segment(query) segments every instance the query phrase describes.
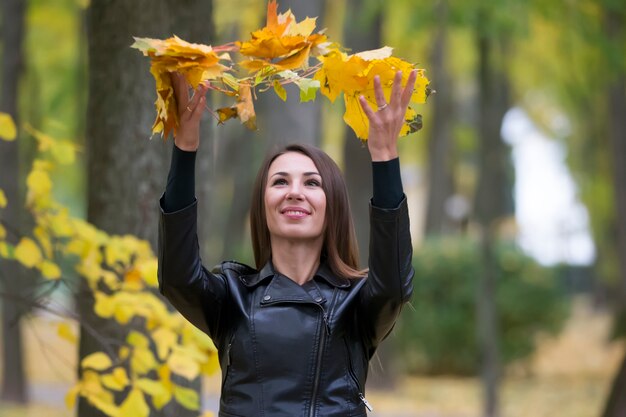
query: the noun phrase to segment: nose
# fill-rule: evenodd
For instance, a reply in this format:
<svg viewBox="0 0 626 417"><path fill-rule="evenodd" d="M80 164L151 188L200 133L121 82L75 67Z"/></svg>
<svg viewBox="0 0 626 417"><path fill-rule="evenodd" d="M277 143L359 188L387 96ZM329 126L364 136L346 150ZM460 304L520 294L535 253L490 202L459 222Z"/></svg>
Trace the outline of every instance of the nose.
<svg viewBox="0 0 626 417"><path fill-rule="evenodd" d="M297 181L293 181L287 193L286 198L289 200L303 200L303 196L301 186Z"/></svg>

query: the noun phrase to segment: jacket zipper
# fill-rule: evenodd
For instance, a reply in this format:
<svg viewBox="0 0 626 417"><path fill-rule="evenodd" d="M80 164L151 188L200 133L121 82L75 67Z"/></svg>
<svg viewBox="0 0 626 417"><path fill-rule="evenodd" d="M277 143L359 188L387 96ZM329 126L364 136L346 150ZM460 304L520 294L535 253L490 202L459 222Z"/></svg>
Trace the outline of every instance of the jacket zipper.
<svg viewBox="0 0 626 417"><path fill-rule="evenodd" d="M350 376L353 380L359 391L358 396L361 401L365 406L369 412L373 412L373 408L367 400L362 392L360 384L353 370L351 357L349 347L344 337L344 342L348 355L348 371Z"/></svg>
<svg viewBox="0 0 626 417"><path fill-rule="evenodd" d="M321 373L321 365L326 337L331 331L328 317L324 309L320 304L315 304L322 310L323 324L325 328L321 333L320 341L318 347L318 351L315 374L314 378L314 382L310 405L308 416L310 417L314 417L315 413L315 405L319 387L319 381ZM329 310L333 308L337 292L336 287L333 292L332 300L329 307Z"/></svg>

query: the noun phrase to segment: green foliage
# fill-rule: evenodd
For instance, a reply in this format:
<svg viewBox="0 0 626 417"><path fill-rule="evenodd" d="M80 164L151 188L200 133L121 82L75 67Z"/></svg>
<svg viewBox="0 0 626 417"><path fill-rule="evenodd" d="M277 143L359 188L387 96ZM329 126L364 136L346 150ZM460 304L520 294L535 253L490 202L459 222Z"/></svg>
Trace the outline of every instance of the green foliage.
<svg viewBox="0 0 626 417"><path fill-rule="evenodd" d="M476 305L478 281L481 269L479 247L469 240L446 238L433 238L425 242L414 258L415 275L412 308L405 308L395 330L396 344L405 367L410 372L424 372L434 374L475 374L479 365L479 354L477 344ZM542 267L511 244L499 244L496 249L497 268L498 272L496 296L500 334L500 346L504 364L529 356L534 350L534 336L540 332L557 333L566 318L567 304L558 287L556 269Z"/></svg>

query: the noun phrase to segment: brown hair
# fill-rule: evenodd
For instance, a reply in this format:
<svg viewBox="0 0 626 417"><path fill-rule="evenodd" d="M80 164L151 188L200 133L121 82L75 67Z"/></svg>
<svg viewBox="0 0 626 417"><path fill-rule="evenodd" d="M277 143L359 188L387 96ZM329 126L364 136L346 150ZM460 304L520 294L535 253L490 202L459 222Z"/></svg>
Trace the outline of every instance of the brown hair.
<svg viewBox="0 0 626 417"><path fill-rule="evenodd" d="M344 178L338 166L326 153L315 147L303 144L290 144L275 150L269 154L259 169L253 190L250 211L251 236L255 260L257 269L262 268L271 257L270 233L267 224L264 200L265 190L269 168L273 161L279 156L289 152L298 152L310 158L320 173L322 180L322 188L326 196L325 228L322 255L326 257L329 266L334 274L340 277L347 278L361 277L365 275L366 270L358 270L359 259L357 242Z"/></svg>

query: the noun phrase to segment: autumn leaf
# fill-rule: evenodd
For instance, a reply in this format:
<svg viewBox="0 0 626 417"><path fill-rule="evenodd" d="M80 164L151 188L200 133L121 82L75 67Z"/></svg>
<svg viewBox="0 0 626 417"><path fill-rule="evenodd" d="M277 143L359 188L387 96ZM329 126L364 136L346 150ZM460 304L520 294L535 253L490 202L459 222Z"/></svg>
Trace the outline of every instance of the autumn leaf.
<svg viewBox="0 0 626 417"><path fill-rule="evenodd" d="M7 205L7 199L5 194L3 190L1 188L0 190L0 208L5 208Z"/></svg>
<svg viewBox="0 0 626 417"><path fill-rule="evenodd" d="M414 69L414 65L391 55L392 49L387 46L379 49L348 55L338 50L331 51L328 55L319 58L322 62L322 68L315 74L314 79L319 81L322 94L333 101L343 92L346 110L344 114L344 120L353 130L358 138L366 141L369 131L369 120L363 111L359 102L359 96L363 96L371 107L376 108L377 104L374 92L374 77L379 76L385 99L389 99L395 76L398 71L402 71L402 84L406 84L409 74ZM418 70L411 101L417 103L424 103L426 99L426 89L428 81L424 74L424 70ZM401 136L416 131L418 125L413 122L417 116L412 108L408 108L405 117L405 124L401 131Z"/></svg>
<svg viewBox="0 0 626 417"><path fill-rule="evenodd" d="M216 51L210 46L187 42L176 36L163 40L148 38L136 38L131 47L138 49L151 59L151 66L150 71L155 79L157 96L155 103L157 114L153 127L153 134L161 133L164 139L168 137L170 132L176 133L179 121L176 103L169 73L180 72L194 89L203 81L216 79L229 68L220 61L230 61L230 56L222 51Z"/></svg>
<svg viewBox="0 0 626 417"><path fill-rule="evenodd" d="M219 119L221 123L232 118L239 118L242 124L244 124L249 130L256 130L256 117L252 95L250 86L245 84L239 86L237 98L237 103L233 106L226 108L221 108L216 111L219 116Z"/></svg>
<svg viewBox="0 0 626 417"><path fill-rule="evenodd" d="M250 40L243 42L237 42L241 55L253 58L240 62L241 66L252 72L256 72L268 67L278 70L293 70L307 68L310 54L317 55L323 51L322 44L326 43L327 37L321 33L312 34L316 24L316 18L307 18L298 23L291 10L281 14L277 13L277 5L276 0L268 1L266 26L256 31L252 32Z"/></svg>

